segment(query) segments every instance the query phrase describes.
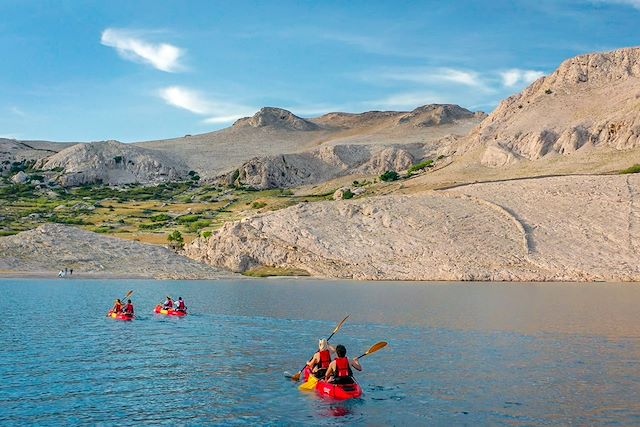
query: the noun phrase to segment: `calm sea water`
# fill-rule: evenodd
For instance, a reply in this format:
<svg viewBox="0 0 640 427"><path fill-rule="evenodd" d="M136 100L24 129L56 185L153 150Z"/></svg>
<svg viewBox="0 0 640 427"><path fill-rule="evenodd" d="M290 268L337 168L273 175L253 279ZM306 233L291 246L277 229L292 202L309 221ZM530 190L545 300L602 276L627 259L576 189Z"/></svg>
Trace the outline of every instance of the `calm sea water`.
<svg viewBox="0 0 640 427"><path fill-rule="evenodd" d="M177 423L183 425L549 425L640 425L640 286L607 284L479 284L363 283L303 280L173 281L0 280L0 293L5 310L0 318L0 425L157 425ZM332 342L344 344L353 357L378 341L387 340L390 346L362 360L365 371L357 375L365 393L362 399L339 404L297 391L296 385L284 378L283 371L296 372L313 352L318 338L326 336L347 313L352 316ZM138 318L132 322L115 321L104 317L114 299L133 289ZM185 297L191 313L185 318L166 318L152 314L153 307L167 294Z"/></svg>

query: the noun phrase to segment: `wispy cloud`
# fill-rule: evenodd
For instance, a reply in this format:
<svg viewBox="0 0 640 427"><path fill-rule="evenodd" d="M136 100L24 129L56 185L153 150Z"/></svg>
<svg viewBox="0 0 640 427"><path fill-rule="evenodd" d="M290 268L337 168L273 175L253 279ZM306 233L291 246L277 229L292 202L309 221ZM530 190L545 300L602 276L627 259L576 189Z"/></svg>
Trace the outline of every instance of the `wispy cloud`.
<svg viewBox="0 0 640 427"><path fill-rule="evenodd" d="M27 117L27 113L18 107L14 106L10 106L12 107L9 107L9 111L16 116L23 118Z"/></svg>
<svg viewBox="0 0 640 427"><path fill-rule="evenodd" d="M206 98L199 92L179 86L171 86L160 90L159 95L167 104L186 110L198 115L205 116L210 116L203 120L204 123L213 124L217 124L228 123L243 117L253 114L256 109L245 106L222 101L216 101Z"/></svg>
<svg viewBox="0 0 640 427"><path fill-rule="evenodd" d="M527 85L533 82L544 75L544 73L540 71L533 70L511 69L500 73L502 80L503 85L507 87L514 87L520 85Z"/></svg>
<svg viewBox="0 0 640 427"><path fill-rule="evenodd" d="M430 92L408 92L406 93L393 94L385 98L366 102L365 104L374 108L412 109L422 105L437 103L444 103L448 102L441 96Z"/></svg>
<svg viewBox="0 0 640 427"><path fill-rule="evenodd" d="M140 37L142 33L137 31L112 28L108 28L103 31L101 38L101 44L110 47L115 48L119 55L123 58L131 61L150 64L156 69L167 72L176 72L186 69L180 62L184 54L184 50L173 45L165 43L155 44L142 40Z"/></svg>
<svg viewBox="0 0 640 427"><path fill-rule="evenodd" d="M430 68L413 67L401 69L373 70L360 74L362 80L374 82L391 82L412 83L426 86L443 85L460 85L484 91L492 91L483 78L480 73L470 70L465 70L450 68Z"/></svg>
<svg viewBox="0 0 640 427"><path fill-rule="evenodd" d="M592 2L597 3L606 3L630 6L640 10L640 0L592 0Z"/></svg>

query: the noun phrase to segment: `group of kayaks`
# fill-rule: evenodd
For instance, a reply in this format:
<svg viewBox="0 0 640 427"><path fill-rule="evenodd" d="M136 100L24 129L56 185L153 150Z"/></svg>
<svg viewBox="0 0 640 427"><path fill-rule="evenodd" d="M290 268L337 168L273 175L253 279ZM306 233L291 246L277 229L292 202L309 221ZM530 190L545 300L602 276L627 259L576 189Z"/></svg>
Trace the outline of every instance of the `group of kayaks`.
<svg viewBox="0 0 640 427"><path fill-rule="evenodd" d="M154 310L154 313L162 315L171 316L182 317L187 316L187 311L181 311L170 308L168 310L161 305L157 305ZM135 316L127 313L116 313L110 310L107 316L112 318L116 320L131 321L135 318Z"/></svg>
<svg viewBox="0 0 640 427"><path fill-rule="evenodd" d="M161 304L159 304L154 308L154 313L167 316L174 317L182 317L187 316L186 306L183 311L175 308L167 308ZM108 312L107 317L117 320L128 321L132 321L135 317L135 315L130 313L124 312L115 312L113 309ZM133 295L133 291L129 291L122 300L128 299ZM171 302L172 302L171 298L167 297ZM117 303L121 302L117 299ZM133 308L130 310L133 311Z"/></svg>
<svg viewBox="0 0 640 427"><path fill-rule="evenodd" d="M352 376L351 378L352 382L345 384L337 384L315 376L307 364L303 369L294 375L285 374L286 377L297 382L302 374L305 382L298 387L302 391L314 391L322 397L338 400L346 400L358 398L362 396L363 392L362 388ZM367 352L358 357L358 360L377 351L387 346L387 342L381 341L372 346ZM349 317L347 315L338 325L327 339L327 342L338 332Z"/></svg>

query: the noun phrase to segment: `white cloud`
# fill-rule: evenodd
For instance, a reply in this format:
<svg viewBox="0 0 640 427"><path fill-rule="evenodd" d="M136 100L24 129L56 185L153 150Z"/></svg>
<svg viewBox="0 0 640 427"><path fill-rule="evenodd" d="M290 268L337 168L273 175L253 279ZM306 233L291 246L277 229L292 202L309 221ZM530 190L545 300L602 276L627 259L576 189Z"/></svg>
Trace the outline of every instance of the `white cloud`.
<svg viewBox="0 0 640 427"><path fill-rule="evenodd" d="M20 117L27 117L27 114L21 109L15 106L11 106L10 108L9 106L9 111L13 114Z"/></svg>
<svg viewBox="0 0 640 427"><path fill-rule="evenodd" d="M502 80L503 85L507 87L513 87L517 85L527 85L531 83L544 75L544 73L540 71L533 70L511 69L500 73Z"/></svg>
<svg viewBox="0 0 640 427"><path fill-rule="evenodd" d="M103 45L115 48L120 56L128 60L136 62L147 63L159 70L167 72L175 72L185 69L179 61L184 54L184 50L176 46L164 43L154 44L142 40L138 37L139 33L132 31L112 28L108 28L102 32L101 41Z"/></svg>
<svg viewBox="0 0 640 427"><path fill-rule="evenodd" d="M237 104L220 101L213 101L209 99L205 99L199 92L179 86L172 86L159 90L159 96L168 104L183 109L202 116L210 116L203 120L204 123L213 124L229 123L243 117L252 115L255 109Z"/></svg>

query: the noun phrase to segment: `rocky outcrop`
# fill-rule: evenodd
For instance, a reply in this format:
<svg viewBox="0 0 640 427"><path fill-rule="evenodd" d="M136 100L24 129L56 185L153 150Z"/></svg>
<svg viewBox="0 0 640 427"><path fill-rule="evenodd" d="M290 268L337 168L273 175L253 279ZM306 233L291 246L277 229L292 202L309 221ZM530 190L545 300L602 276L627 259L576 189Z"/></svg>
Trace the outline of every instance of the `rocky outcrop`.
<svg viewBox="0 0 640 427"><path fill-rule="evenodd" d="M411 112L403 114L397 119L397 125L409 124L418 127L424 127L437 126L445 124L450 124L460 120L477 119L484 119L487 115L481 112L474 113L457 105L447 104L431 104L417 108Z"/></svg>
<svg viewBox="0 0 640 427"><path fill-rule="evenodd" d="M286 110L280 108L268 107L264 107L253 116L239 119L232 125L237 128L248 127L258 128L263 127L271 127L288 130L305 131L318 130L319 126L312 122L301 118Z"/></svg>
<svg viewBox="0 0 640 427"><path fill-rule="evenodd" d="M260 266L304 269L314 276L379 280L503 280L526 281L640 281L640 194L640 175L628 176L578 176L522 180L470 185L449 190L406 196L388 196L303 204L226 225L209 239L198 239L186 248L187 257L239 272Z"/></svg>
<svg viewBox="0 0 640 427"><path fill-rule="evenodd" d="M582 55L566 61L551 75L539 79L521 93L505 100L471 135L471 141L487 146L482 162L489 166L499 166L523 159L534 160L555 155L568 155L578 151L599 149L604 150L625 150L640 147L640 48L629 48L606 53Z"/></svg>
<svg viewBox="0 0 640 427"><path fill-rule="evenodd" d="M188 169L183 163L172 159L164 153L114 141L74 145L36 163L35 168L45 171L50 170L61 169L63 173L55 174L55 180L61 185L70 187L88 184L94 184L117 185L134 183L149 184L186 179L188 175Z"/></svg>
<svg viewBox="0 0 640 427"><path fill-rule="evenodd" d="M47 224L32 230L6 237L0 237L0 270L18 273L32 274L37 273L50 273L54 278L59 269L74 268L74 276L83 277L90 275L168 279L197 279L216 278L223 275L218 269L203 265L162 247L114 238L68 226L53 224Z"/></svg>
<svg viewBox="0 0 640 427"><path fill-rule="evenodd" d="M415 145L403 147L401 146L381 147L362 145L335 145L322 147L308 152L255 158L243 164L238 170L225 175L220 180L226 185L244 184L259 189L286 188L319 183L343 176L354 175L378 175L389 170L400 171L405 170L412 166L416 160L414 156L409 150L416 152L423 148Z"/></svg>
<svg viewBox="0 0 640 427"><path fill-rule="evenodd" d="M38 160L52 155L74 144L72 143L59 143L43 141L21 141L13 139L0 138L0 175L10 173L14 164L19 164L32 163Z"/></svg>

